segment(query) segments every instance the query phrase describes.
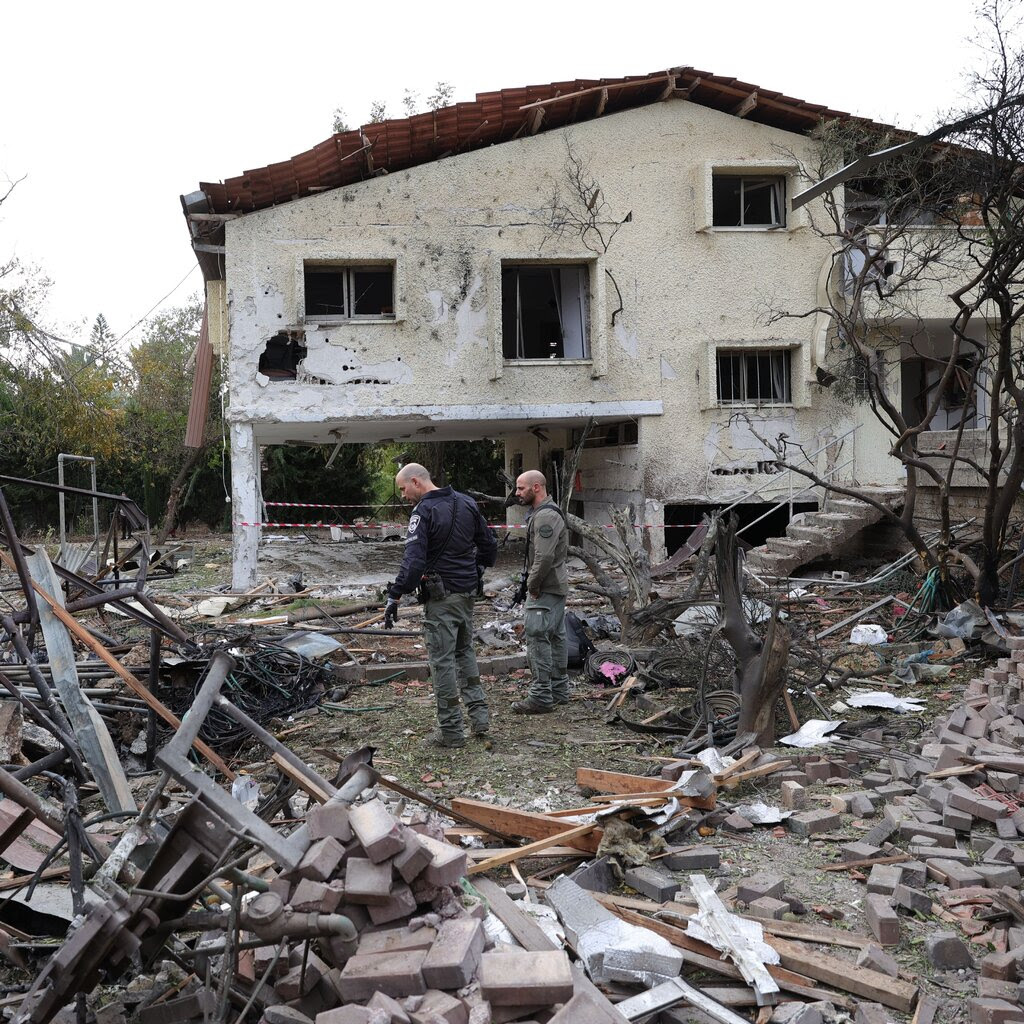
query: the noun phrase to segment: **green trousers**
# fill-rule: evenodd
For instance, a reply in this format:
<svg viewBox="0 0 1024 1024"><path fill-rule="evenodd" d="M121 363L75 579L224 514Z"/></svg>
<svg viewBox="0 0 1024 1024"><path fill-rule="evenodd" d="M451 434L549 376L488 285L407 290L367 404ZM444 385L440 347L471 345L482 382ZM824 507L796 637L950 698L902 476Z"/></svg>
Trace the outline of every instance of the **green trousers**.
<svg viewBox="0 0 1024 1024"><path fill-rule="evenodd" d="M487 730L489 714L486 696L480 683L478 666L472 646L473 627L472 623L473 599L472 594L448 594L443 599L426 601L424 617L425 636L437 709L437 717L442 734L449 738L462 737L463 717L460 705L460 694L471 722L477 730Z"/></svg>
<svg viewBox="0 0 1024 1024"><path fill-rule="evenodd" d="M524 610L525 632L532 677L528 698L538 704L546 706L567 701L569 696L569 688L567 674L567 650L565 636L565 614L566 596L543 592L538 598L528 597Z"/></svg>

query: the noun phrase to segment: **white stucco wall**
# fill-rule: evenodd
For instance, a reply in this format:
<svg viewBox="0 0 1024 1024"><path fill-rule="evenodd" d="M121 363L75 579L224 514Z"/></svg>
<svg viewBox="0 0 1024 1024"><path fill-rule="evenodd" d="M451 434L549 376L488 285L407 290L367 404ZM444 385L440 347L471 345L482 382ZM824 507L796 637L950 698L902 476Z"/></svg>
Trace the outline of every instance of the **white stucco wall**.
<svg viewBox="0 0 1024 1024"><path fill-rule="evenodd" d="M829 246L809 229L802 210L781 230L708 228L712 169L786 174L795 164L784 151L806 154L808 139L680 100L672 100L575 126L567 132L618 221L630 214L606 253L594 253L570 233L552 239L543 210L557 186L565 191L566 132L551 132L447 159L247 215L227 223L226 281L230 331L230 420L252 425L257 444L304 438L320 441L442 436L518 436L531 424L571 425L596 407L609 419L643 412L640 443L613 467L604 452L587 453L586 490L636 494L663 502L728 501L763 483L766 496L789 488L765 473L720 474L711 471L752 468L770 457L754 434L784 435L810 452L864 419L851 469L862 482L895 483L899 466L885 455L887 441L868 413L838 404L815 384L814 317L765 326L765 309L783 296L789 309L811 309ZM590 361L509 363L501 358L501 261L590 261ZM396 319L311 326L303 323L303 260L394 261ZM770 411L744 410L756 423L753 431L730 409L716 407L715 347L788 346L792 352L792 406ZM323 382L268 381L256 368L267 340L281 330L298 331L307 349L304 371ZM619 300L608 273L619 286L623 308L610 323Z"/></svg>

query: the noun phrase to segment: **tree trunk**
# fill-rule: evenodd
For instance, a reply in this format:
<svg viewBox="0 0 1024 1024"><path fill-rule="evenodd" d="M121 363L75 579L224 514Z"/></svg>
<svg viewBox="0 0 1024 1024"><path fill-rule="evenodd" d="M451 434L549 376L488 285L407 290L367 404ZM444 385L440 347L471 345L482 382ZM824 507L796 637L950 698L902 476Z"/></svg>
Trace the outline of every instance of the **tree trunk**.
<svg viewBox="0 0 1024 1024"><path fill-rule="evenodd" d="M179 506L188 480L191 474L205 456L207 450L205 445L201 447L188 449L188 455L171 485L164 513L162 525L154 543L158 546L165 543L169 534L176 525L179 512Z"/></svg>

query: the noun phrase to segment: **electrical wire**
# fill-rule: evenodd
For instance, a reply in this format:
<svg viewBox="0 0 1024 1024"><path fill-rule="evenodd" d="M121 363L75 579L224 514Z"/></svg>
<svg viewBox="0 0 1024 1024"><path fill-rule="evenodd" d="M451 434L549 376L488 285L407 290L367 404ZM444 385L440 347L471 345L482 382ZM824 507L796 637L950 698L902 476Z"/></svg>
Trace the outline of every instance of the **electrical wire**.
<svg viewBox="0 0 1024 1024"><path fill-rule="evenodd" d="M175 284L173 288L162 297L134 324L117 339L115 344L119 343L139 326L146 321L149 316L187 280L190 275L198 269L199 265L195 263L190 268L186 274Z"/></svg>

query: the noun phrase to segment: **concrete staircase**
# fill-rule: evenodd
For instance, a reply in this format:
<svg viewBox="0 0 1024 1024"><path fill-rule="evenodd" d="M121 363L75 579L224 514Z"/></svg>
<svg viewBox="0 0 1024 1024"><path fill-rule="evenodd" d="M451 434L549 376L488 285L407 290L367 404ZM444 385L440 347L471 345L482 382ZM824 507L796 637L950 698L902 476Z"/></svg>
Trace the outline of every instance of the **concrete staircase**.
<svg viewBox="0 0 1024 1024"><path fill-rule="evenodd" d="M822 511L803 514L787 526L785 536L768 539L765 544L747 552L745 564L752 574L785 577L805 564L839 549L850 541L863 529L879 521L883 513L863 501L831 495L826 498ZM904 488L865 487L860 490L891 510L903 502Z"/></svg>

